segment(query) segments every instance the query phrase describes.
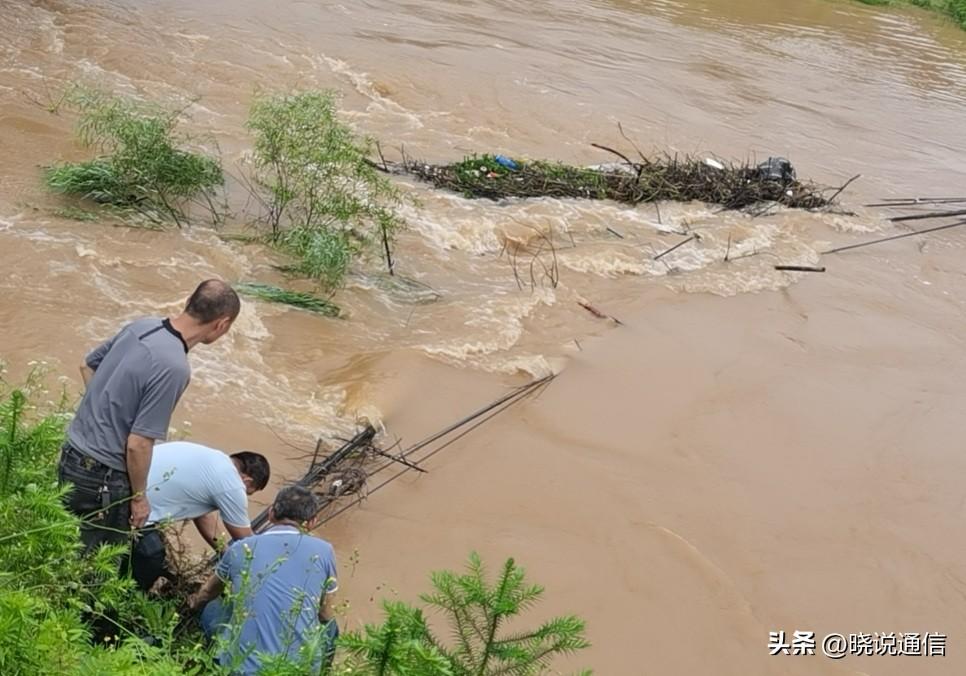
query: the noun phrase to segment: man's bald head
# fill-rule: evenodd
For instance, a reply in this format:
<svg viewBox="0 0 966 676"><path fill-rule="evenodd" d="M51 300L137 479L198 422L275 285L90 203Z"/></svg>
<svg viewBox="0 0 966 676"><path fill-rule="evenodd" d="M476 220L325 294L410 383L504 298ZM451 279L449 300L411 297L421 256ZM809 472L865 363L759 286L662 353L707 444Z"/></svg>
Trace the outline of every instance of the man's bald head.
<svg viewBox="0 0 966 676"><path fill-rule="evenodd" d="M237 317L240 311L240 301L238 296L231 286L222 280L210 279L200 283L188 300L185 307L185 313L202 325L225 319L231 322Z"/></svg>

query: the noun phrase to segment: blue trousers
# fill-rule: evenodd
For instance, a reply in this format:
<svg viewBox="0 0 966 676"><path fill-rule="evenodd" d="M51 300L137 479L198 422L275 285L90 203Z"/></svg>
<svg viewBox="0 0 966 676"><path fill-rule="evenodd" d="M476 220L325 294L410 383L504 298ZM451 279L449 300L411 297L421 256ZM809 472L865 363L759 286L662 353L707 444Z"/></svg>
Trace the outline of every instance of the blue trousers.
<svg viewBox="0 0 966 676"><path fill-rule="evenodd" d="M203 609L200 618L200 623L203 631L209 639L213 638L222 626L231 621L232 613L232 608L219 598L211 601ZM335 643L339 635L339 628L336 620L330 620L323 628L327 638L327 644L322 659L326 671L332 662L335 654Z"/></svg>

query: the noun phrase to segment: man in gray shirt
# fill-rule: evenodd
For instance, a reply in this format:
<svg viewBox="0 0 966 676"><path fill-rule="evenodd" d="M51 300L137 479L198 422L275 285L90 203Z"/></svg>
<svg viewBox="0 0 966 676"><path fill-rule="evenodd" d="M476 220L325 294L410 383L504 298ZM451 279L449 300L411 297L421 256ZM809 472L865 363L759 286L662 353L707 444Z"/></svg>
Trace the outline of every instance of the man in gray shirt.
<svg viewBox="0 0 966 676"><path fill-rule="evenodd" d="M227 332L240 311L240 301L232 288L221 280L208 280L200 284L188 300L183 312L173 319L148 318L136 320L89 353L81 370L87 389L68 431L59 466L59 481L74 484L66 499L68 509L82 518L81 537L87 551L100 544L125 542L129 529L143 526L150 512L146 483L155 441L165 439L173 410L190 380L187 351L197 344L211 344Z"/></svg>

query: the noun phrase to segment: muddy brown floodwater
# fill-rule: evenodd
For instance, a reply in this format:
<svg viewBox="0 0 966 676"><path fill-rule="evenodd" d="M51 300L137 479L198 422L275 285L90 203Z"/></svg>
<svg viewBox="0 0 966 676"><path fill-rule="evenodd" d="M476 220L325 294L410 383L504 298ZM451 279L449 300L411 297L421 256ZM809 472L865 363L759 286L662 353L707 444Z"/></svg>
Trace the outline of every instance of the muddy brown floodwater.
<svg viewBox="0 0 966 676"><path fill-rule="evenodd" d="M872 197L963 193L966 186L966 37L929 16L832 1L618 0L523 2L464 0L333 2L12 0L0 6L0 354L16 376L35 358L72 378L83 351L131 316L173 310L201 277L273 280L268 253L222 241L210 230L148 232L58 218L60 203L39 187L40 165L87 155L71 138L71 118L41 109L69 82L82 82L179 105L191 99L189 129L220 149L229 169L245 157L245 111L255 89L337 88L352 125L418 157L446 161L477 150L591 163L611 160L588 144L622 145L617 123L647 151L692 152L729 158L791 157L800 174L832 185L863 174L842 199L854 217L778 211L755 219L698 205L663 205L663 225L652 208L551 200L496 205L408 186L420 199L398 248L399 270L441 292L438 303L416 304L388 288L373 265L356 270L339 298L352 317L333 322L250 301L230 338L192 354L195 379L176 417L191 422L193 439L229 449L249 446L272 455L280 482L305 467L297 448L350 431L359 415L383 422L391 433L412 442L535 374L561 373L541 397L511 410L432 459L429 475L397 481L322 530L340 553L349 627L377 617L379 597L416 598L432 568L459 567L473 548L494 565L512 554L548 592L535 616L572 611L586 618L593 647L561 667L593 666L601 674L858 674L927 676L966 673L966 459L962 439L966 233L955 230L823 258L825 248L894 232L880 211L860 207ZM940 633L948 635L947 657L768 656L768 631ZM521 222L570 233L576 246L559 249L560 286L520 290L500 250ZM702 240L655 263L650 256L680 239L668 230L686 226L703 234ZM788 275L771 269L775 262L827 265L825 275ZM625 322L616 329L579 308L585 299ZM772 254L722 262L730 242L732 256L759 250Z"/></svg>

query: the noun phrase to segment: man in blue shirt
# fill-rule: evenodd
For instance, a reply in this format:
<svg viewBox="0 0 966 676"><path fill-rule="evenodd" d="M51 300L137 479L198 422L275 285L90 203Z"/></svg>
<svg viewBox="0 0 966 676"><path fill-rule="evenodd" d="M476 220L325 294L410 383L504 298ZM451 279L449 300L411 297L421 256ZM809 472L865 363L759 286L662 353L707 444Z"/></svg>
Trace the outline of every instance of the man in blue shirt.
<svg viewBox="0 0 966 676"><path fill-rule="evenodd" d="M160 576L170 577L164 540L159 529L169 522L193 520L199 533L212 548L220 552L227 539L221 540L218 514L232 540L240 540L253 534L248 513L248 496L265 488L270 477L270 466L267 459L259 453L243 451L228 455L219 450L187 441L162 443L155 447L147 482L151 511L145 528L140 531L133 547L130 566L133 577L143 590L149 590Z"/></svg>
<svg viewBox="0 0 966 676"><path fill-rule="evenodd" d="M334 639L339 635L333 611L334 593L338 587L334 552L330 543L309 534L318 510L318 502L312 492L302 486L289 486L280 490L269 512L270 527L263 532L232 544L220 560L215 573L187 602L192 609L204 607L200 621L206 634L219 642L219 663L233 674L255 674L265 663L278 658L288 659L317 670L323 660L331 658ZM229 591L224 600L218 598L227 586Z"/></svg>

